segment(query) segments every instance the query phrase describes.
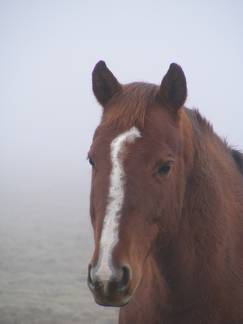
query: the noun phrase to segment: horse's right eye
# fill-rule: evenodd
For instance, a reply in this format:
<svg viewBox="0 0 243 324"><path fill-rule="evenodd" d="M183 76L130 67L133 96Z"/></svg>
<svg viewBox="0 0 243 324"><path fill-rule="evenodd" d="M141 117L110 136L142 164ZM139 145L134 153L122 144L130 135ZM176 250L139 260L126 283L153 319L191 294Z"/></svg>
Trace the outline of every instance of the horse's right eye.
<svg viewBox="0 0 243 324"><path fill-rule="evenodd" d="M158 169L158 174L160 175L164 175L168 174L171 168L171 164L170 162L166 162L166 163L161 164Z"/></svg>
<svg viewBox="0 0 243 324"><path fill-rule="evenodd" d="M164 161L157 163L154 169L154 175L158 176L160 177L165 176L169 174L173 163L173 160L169 160L165 162Z"/></svg>
<svg viewBox="0 0 243 324"><path fill-rule="evenodd" d="M88 160L91 166L94 167L95 165L94 160L92 158L88 158Z"/></svg>

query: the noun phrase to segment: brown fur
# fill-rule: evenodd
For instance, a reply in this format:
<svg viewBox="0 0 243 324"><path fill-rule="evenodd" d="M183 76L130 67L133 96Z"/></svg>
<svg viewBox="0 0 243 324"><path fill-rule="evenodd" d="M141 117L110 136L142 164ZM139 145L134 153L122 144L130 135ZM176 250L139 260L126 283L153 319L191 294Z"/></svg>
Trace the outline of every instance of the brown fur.
<svg viewBox="0 0 243 324"><path fill-rule="evenodd" d="M107 197L110 168L109 146L112 139L123 131L135 125L140 129L143 137L124 153L124 165L126 173L126 193L119 230L119 241L113 253L113 260L116 265L127 263L133 270L127 293L132 296L128 304L120 309L119 324L198 324L243 324L243 177L240 171L243 160L240 153L236 153L214 133L213 128L198 112L181 107L171 108L171 104L158 100L161 88L148 84L134 83L123 87L105 105L101 123L95 134L90 155L96 162L93 172L91 198L91 214L95 237L95 250L91 264L95 265L98 257L99 241ZM154 167L158 161L166 161L172 158L174 162L170 174L162 177L153 173Z"/></svg>

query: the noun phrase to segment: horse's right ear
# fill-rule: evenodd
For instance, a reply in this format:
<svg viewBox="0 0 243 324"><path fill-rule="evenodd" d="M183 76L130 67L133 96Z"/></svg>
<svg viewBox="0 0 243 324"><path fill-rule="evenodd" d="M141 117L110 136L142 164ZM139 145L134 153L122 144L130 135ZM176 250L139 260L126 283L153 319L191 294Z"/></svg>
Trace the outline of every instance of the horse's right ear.
<svg viewBox="0 0 243 324"><path fill-rule="evenodd" d="M107 103L113 96L113 95L121 89L121 85L120 84L112 73L107 67L104 61L99 61L95 66L93 71L92 74L92 85L94 94L99 103L103 106L107 104Z"/></svg>

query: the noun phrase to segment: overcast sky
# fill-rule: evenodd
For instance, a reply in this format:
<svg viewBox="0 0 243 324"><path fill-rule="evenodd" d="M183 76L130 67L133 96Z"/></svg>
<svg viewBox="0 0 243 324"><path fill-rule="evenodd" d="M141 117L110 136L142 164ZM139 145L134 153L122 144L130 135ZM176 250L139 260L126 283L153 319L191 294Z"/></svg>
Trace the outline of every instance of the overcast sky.
<svg viewBox="0 0 243 324"><path fill-rule="evenodd" d="M228 138L229 142L239 148L243 148L243 81L243 4L242 0L214 1L141 1L120 1L50 0L34 1L0 0L0 104L1 186L5 193L27 200L26 193L34 191L42 199L62 197L78 204L80 195L88 191L89 168L86 158L94 129L98 122L101 111L92 94L91 87L91 72L96 62L101 59L105 60L108 66L122 83L137 81L147 81L159 84L170 63L177 62L183 67L188 82L189 96L187 102L187 107L197 107L212 123L219 134ZM53 194L58 190L63 192L60 197Z"/></svg>

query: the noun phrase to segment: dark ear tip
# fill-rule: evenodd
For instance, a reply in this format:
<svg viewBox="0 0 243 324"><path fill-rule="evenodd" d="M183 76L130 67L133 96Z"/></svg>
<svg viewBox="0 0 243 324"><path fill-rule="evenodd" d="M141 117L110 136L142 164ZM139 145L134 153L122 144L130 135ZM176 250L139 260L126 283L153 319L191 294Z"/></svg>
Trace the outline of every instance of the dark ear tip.
<svg viewBox="0 0 243 324"><path fill-rule="evenodd" d="M97 62L93 70L93 73L97 71L101 71L107 69L106 63L102 60L101 60Z"/></svg>
<svg viewBox="0 0 243 324"><path fill-rule="evenodd" d="M170 64L170 68L174 68L179 66L177 63L173 62Z"/></svg>
<svg viewBox="0 0 243 324"><path fill-rule="evenodd" d="M169 67L169 70L172 71L179 71L183 73L184 74L182 67L178 64L176 63L171 63Z"/></svg>

